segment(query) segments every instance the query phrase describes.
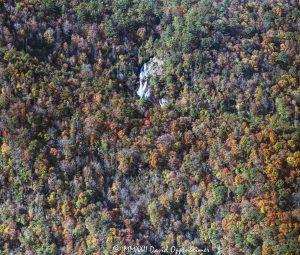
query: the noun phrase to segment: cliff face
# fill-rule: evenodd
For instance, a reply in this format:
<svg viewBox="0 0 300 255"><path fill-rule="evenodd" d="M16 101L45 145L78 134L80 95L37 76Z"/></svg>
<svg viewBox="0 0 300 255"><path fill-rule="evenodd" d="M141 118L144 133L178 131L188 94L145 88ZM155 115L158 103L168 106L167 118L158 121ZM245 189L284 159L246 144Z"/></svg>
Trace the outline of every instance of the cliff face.
<svg viewBox="0 0 300 255"><path fill-rule="evenodd" d="M153 58L152 58L147 62L142 65L139 76L139 86L137 92L136 92L140 98L147 99L151 97L154 102L158 102L163 107L166 103L167 105L167 100L164 98L158 99L160 98L156 95L151 95L151 78L159 78L162 74L164 61L157 58L155 57Z"/></svg>
<svg viewBox="0 0 300 255"><path fill-rule="evenodd" d="M0 254L119 254L118 247L138 246L166 249L171 247L191 249L209 249L211 254L264 254L299 254L300 191L299 78L299 4L293 0L211 1L183 0L89 0L85 1L65 0L39 0L17 1L0 1Z"/></svg>

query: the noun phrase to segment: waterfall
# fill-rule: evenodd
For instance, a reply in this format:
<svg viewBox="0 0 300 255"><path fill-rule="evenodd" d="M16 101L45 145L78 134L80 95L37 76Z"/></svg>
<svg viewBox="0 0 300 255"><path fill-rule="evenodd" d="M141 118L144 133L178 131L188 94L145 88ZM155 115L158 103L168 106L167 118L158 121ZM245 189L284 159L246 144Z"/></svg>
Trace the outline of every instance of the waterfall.
<svg viewBox="0 0 300 255"><path fill-rule="evenodd" d="M139 80L140 84L138 89L137 92L138 96L141 98L149 98L150 96L150 91L148 83L149 83L148 79L149 73L148 67L148 63L144 63L142 67L139 76Z"/></svg>

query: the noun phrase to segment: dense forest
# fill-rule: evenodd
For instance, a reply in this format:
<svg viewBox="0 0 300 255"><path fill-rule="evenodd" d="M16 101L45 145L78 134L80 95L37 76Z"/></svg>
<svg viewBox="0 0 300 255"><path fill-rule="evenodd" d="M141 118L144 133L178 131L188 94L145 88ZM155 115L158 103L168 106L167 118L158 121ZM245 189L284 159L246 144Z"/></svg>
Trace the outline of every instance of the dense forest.
<svg viewBox="0 0 300 255"><path fill-rule="evenodd" d="M204 248L210 249L208 254L229 255L300 255L300 132L299 123L300 89L299 85L300 43L299 23L300 13L298 0L19 0L0 0L0 254L50 255L55 254L93 255L130 254L112 247L136 246ZM141 67L155 56L163 63L160 74L148 77L151 96L139 98L137 92ZM162 106L157 101L162 98L166 101Z"/></svg>

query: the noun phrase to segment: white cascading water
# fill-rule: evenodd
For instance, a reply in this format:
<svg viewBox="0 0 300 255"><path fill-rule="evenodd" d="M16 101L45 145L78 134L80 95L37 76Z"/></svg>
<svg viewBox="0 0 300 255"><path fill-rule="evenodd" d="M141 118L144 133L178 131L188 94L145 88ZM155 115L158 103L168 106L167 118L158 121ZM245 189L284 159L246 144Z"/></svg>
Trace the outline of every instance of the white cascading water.
<svg viewBox="0 0 300 255"><path fill-rule="evenodd" d="M144 63L142 67L139 76L139 80L140 84L138 89L137 92L138 96L141 98L149 98L150 96L150 90L148 84L148 78L149 74L148 67L148 63Z"/></svg>

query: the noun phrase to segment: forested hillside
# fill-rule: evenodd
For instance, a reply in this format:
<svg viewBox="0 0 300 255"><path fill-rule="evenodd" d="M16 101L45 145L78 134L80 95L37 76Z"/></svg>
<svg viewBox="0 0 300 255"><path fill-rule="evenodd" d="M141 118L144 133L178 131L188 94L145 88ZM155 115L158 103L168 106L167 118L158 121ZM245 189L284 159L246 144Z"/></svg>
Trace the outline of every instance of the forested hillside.
<svg viewBox="0 0 300 255"><path fill-rule="evenodd" d="M52 254L97 255L125 254L113 247L136 246L204 248L217 255L300 255L300 138L299 119L300 93L299 81L300 47L299 21L300 17L298 0L20 0L0 0L0 254L48 255ZM149 77L150 98L139 98L137 94L141 67L154 57L163 63L159 74ZM163 106L157 101L164 98Z"/></svg>

